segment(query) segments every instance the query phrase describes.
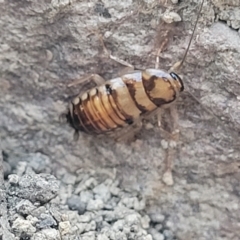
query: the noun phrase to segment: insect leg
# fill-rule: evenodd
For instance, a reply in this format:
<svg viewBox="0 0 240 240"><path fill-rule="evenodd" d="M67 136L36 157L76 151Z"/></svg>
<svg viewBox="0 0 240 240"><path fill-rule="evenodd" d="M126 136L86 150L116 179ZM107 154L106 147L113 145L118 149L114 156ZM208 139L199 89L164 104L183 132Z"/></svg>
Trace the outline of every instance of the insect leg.
<svg viewBox="0 0 240 240"><path fill-rule="evenodd" d="M105 45L103 40L102 37L103 36L99 36L101 37L101 44L102 44L105 51L111 60L112 60L126 67L121 71L122 72L118 74L120 75L124 75L123 74L134 70L134 66L126 61L119 58L115 56L114 56L110 53L109 52Z"/></svg>
<svg viewBox="0 0 240 240"><path fill-rule="evenodd" d="M165 39L162 43L157 52L156 58L155 69L159 69L160 55L163 50L167 44L169 40L170 39L166 38Z"/></svg>
<svg viewBox="0 0 240 240"><path fill-rule="evenodd" d="M87 29L90 31L90 34L95 34L98 38L101 44L104 51L107 55L109 58L118 63L119 63L127 68L125 71L124 69L125 73L130 71L133 70L134 70L134 66L126 61L112 55L109 51L105 45L103 37L101 33L100 33L96 30L91 30Z"/></svg>
<svg viewBox="0 0 240 240"><path fill-rule="evenodd" d="M68 87L70 87L80 84L87 83L93 80L97 86L101 85L105 83L105 79L100 76L101 75L95 74L92 74L88 75L79 79L76 80L71 83L68 84Z"/></svg>
<svg viewBox="0 0 240 240"><path fill-rule="evenodd" d="M119 64L123 65L132 70L134 70L134 66L129 63L126 61L116 57L110 54L109 55L110 59L111 59L117 62L117 63L121 63Z"/></svg>
<svg viewBox="0 0 240 240"><path fill-rule="evenodd" d="M136 121L133 125L125 127L126 128L122 129L122 132L120 129L120 134L117 134L119 135L113 138L115 138L117 142L129 142L133 141L134 138L137 132L139 132L139 131L142 127L142 123L141 119L140 119Z"/></svg>
<svg viewBox="0 0 240 240"><path fill-rule="evenodd" d="M165 171L162 178L163 182L167 185L173 185L172 171L173 165L173 159L175 156L175 151L177 144L177 143L179 136L178 123L177 125L178 119L178 114L177 109L175 105L173 105L168 109L170 113L170 117L171 121L170 120L171 125L170 132L166 131L161 125L161 121L162 115L160 111L158 113L158 126L160 127L160 131L163 132L167 139L167 141L163 140L162 144L166 150L165 165L166 163Z"/></svg>

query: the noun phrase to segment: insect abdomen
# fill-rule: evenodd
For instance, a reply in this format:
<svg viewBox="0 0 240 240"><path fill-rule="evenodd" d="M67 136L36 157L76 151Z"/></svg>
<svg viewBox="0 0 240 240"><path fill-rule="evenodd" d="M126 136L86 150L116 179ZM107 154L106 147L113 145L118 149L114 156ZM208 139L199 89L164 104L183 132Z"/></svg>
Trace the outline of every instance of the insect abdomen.
<svg viewBox="0 0 240 240"><path fill-rule="evenodd" d="M106 82L106 84L92 89L88 91L81 96L76 97L70 104L69 117L67 118L71 118L71 125L77 130L84 131L88 133L103 133L119 128L124 127L125 125L133 123L135 119L139 117L140 113L141 113L136 106L130 94L126 85L121 78L117 78Z"/></svg>

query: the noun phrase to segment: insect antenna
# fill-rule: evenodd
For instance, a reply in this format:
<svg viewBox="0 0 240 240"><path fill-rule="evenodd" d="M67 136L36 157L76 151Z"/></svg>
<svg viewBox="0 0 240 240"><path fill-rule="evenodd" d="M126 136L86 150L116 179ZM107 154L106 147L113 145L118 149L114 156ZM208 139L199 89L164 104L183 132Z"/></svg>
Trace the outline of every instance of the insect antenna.
<svg viewBox="0 0 240 240"><path fill-rule="evenodd" d="M191 45L197 25L199 20L200 14L201 13L204 2L204 0L202 0L200 8L198 12L196 21L195 22L192 34L186 50L184 55L181 61L179 61L172 66L170 70L171 71L175 71L181 68L185 60Z"/></svg>
<svg viewBox="0 0 240 240"><path fill-rule="evenodd" d="M200 14L202 10L204 2L204 0L202 0L201 5L199 9L196 21L194 25L193 31L191 37L184 55L181 61L179 61L172 66L174 67L171 67L170 71L174 71L179 70L182 66L186 59L187 54L190 48L194 35L199 20ZM218 122L223 128L226 132L230 130L231 128L231 127L224 125L222 119L210 109L202 104L202 102L189 91L184 91L186 92L198 103L201 105L204 110L205 111L215 118ZM235 132L234 133L236 133L236 137L238 137L238 133ZM233 145L239 147L239 144L235 145ZM186 82L184 85L186 86ZM232 133L234 132L233 131L231 131Z"/></svg>

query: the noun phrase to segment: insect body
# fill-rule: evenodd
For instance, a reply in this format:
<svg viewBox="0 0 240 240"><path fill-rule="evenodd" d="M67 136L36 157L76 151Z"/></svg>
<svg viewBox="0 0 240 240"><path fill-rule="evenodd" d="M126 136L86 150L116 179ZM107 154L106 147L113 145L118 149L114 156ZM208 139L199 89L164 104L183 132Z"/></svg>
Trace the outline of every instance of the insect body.
<svg viewBox="0 0 240 240"><path fill-rule="evenodd" d="M118 140L124 135L128 136L131 129L135 123L149 115L155 114L155 110L161 109L175 101L184 88L181 78L173 72L178 69L183 65L190 47L204 1L202 0L200 8L189 43L182 60L174 65L169 73L158 69L159 61L159 55L166 41L164 41L158 51L155 69L147 69L143 71L133 71L120 77L106 81L96 74L76 82L82 82L95 76L95 81L98 86L89 90L82 94L80 94L71 101L66 117L68 122L75 130L75 137L78 137L78 132L83 131L90 134L109 134L113 133L113 137ZM177 112L175 106L169 108L172 121L172 127L170 127L169 137L166 156L166 170L163 176L163 181L168 185L173 185L172 172L172 158L178 137L179 133L177 126ZM113 59L121 64L130 66L125 62L108 55ZM158 111L158 123L160 123L161 115ZM103 43L102 39L99 40Z"/></svg>
<svg viewBox="0 0 240 240"><path fill-rule="evenodd" d="M168 73L158 69L159 55L157 55L156 64L156 69L147 69L143 71L136 71L129 73L117 78L112 79L108 81L104 81L96 87L84 93L79 95L72 100L69 107L68 112L65 116L70 124L75 130L75 132L82 131L92 134L105 134L132 124L141 117L144 117L158 108L167 105L176 100L179 95L184 89L183 83L180 77L173 72ZM190 47L199 17L204 1L202 0L201 6L195 24L193 32L184 56L182 60L173 66L173 70L181 67L186 57L188 51ZM164 41L158 52L160 53L165 43ZM124 61L117 61L121 63Z"/></svg>
<svg viewBox="0 0 240 240"><path fill-rule="evenodd" d="M184 88L181 78L173 72L169 73L156 69L149 69L142 71L135 71L117 78L112 79L97 87L91 89L83 94L76 97L71 101L67 115L67 119L71 126L77 131L83 131L92 134L102 134L116 130L132 124L138 119L147 115L157 109L157 108L175 101Z"/></svg>

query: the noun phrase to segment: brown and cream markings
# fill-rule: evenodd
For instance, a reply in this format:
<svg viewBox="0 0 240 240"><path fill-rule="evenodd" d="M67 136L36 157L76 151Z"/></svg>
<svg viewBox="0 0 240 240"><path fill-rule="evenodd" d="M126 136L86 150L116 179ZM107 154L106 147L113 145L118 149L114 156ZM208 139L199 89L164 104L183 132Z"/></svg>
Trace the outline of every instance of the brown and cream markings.
<svg viewBox="0 0 240 240"><path fill-rule="evenodd" d="M103 85L91 89L83 94L76 97L72 100L69 107L69 111L67 115L67 120L76 131L83 131L92 134L103 134L125 126L133 124L139 117L143 117L158 108L175 101L184 88L181 78L176 74L172 72L170 73L155 69L148 69L144 71L136 71L132 73L126 74L121 77L115 78L108 81Z"/></svg>

